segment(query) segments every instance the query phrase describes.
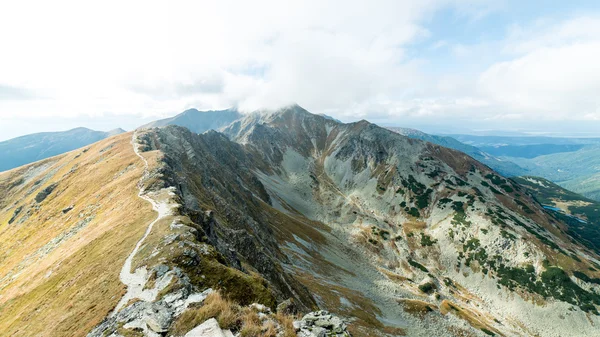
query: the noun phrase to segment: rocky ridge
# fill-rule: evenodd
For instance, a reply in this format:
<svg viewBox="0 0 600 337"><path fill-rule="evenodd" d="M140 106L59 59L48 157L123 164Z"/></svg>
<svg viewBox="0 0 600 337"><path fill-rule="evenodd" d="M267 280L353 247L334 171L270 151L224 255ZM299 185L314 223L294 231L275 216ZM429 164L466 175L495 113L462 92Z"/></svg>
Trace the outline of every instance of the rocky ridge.
<svg viewBox="0 0 600 337"><path fill-rule="evenodd" d="M138 131L133 146L123 139L92 147L88 153L66 157L56 172L81 179L80 167L102 168L115 161L119 164L101 176L89 175L90 180L110 177L111 196L127 194L127 202L137 201L136 222L122 238L105 241L122 249L98 249L104 256L108 250L117 253L122 264L105 265L106 283L117 281L121 287L104 290L102 311L91 305L77 307L104 317L89 328L90 336L180 336L206 329L221 335L286 335L422 336L437 335L478 336L536 336L593 335L598 325L600 262L597 254L568 232L568 225L550 215L514 181L507 179L462 153L399 135L364 121L348 124L310 114L299 106L292 106L275 112L250 114L226 127L222 133L211 131L199 135L175 125ZM35 220L51 207L61 220L81 211L83 219L108 212L100 200L84 214L78 198L56 198L67 191L62 181L37 204L33 197L58 180L51 175L36 187L26 183L19 191L31 191L29 202L7 205L0 199L2 225L13 217L12 230L28 211ZM64 240L70 243L99 227L92 221ZM0 186L8 191L26 174L20 171L0 181ZM64 285L60 288L85 294L91 291ZM120 184L127 177L127 189L120 189ZM294 313L307 313L299 320ZM150 203L159 214L150 211Z"/></svg>

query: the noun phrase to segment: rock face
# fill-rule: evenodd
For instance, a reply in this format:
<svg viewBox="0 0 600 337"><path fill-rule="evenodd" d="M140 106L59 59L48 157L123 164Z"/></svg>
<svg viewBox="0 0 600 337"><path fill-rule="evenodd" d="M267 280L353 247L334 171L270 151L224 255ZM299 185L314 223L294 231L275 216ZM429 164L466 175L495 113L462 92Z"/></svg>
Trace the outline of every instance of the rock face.
<svg viewBox="0 0 600 337"><path fill-rule="evenodd" d="M322 310L320 311L312 312L307 314L299 321L295 321L294 325L297 331L297 335L301 337L347 337L351 336L347 330L347 325L343 320L336 316L331 314L328 311Z"/></svg>

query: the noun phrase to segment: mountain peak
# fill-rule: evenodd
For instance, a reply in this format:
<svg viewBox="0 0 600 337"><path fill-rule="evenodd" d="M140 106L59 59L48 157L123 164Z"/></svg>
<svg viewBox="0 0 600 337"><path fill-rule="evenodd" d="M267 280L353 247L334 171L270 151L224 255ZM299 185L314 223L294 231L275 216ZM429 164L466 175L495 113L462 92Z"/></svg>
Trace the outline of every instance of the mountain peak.
<svg viewBox="0 0 600 337"><path fill-rule="evenodd" d="M170 125L175 125L185 127L191 131L197 133L202 133L211 129L216 130L226 126L238 119L242 117L236 108L230 108L223 110L214 110L200 111L195 108L190 108L173 117L155 121L142 126L138 129L157 127L162 127Z"/></svg>

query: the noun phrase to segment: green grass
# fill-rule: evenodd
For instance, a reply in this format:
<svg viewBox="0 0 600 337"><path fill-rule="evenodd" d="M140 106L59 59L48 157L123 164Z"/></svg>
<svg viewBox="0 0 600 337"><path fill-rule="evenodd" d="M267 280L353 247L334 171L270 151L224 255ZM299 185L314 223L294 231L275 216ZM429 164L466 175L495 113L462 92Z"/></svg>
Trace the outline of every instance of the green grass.
<svg viewBox="0 0 600 337"><path fill-rule="evenodd" d="M421 240L420 242L422 246L431 246L436 243L437 243L437 240L430 238L432 237L421 232Z"/></svg>
<svg viewBox="0 0 600 337"><path fill-rule="evenodd" d="M415 261L409 258L407 261L410 265L426 273L430 272L429 271L426 267Z"/></svg>

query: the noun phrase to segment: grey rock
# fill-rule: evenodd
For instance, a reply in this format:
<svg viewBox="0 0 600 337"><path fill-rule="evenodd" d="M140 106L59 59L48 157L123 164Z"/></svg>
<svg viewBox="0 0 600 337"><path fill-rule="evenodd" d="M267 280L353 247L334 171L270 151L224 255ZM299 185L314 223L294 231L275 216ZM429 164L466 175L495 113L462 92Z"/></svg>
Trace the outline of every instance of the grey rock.
<svg viewBox="0 0 600 337"><path fill-rule="evenodd" d="M200 325L189 331L184 337L229 337L234 335L228 330L222 330L219 325L215 318L211 318Z"/></svg>
<svg viewBox="0 0 600 337"><path fill-rule="evenodd" d="M162 264L156 266L152 269L154 269L156 273L156 278L160 278L161 277L169 271L169 266Z"/></svg>
<svg viewBox="0 0 600 337"><path fill-rule="evenodd" d="M145 311L144 320L146 324L147 324L148 328L155 332L160 333L167 331L172 321L173 317L173 310L159 302L157 303L152 303L149 309Z"/></svg>
<svg viewBox="0 0 600 337"><path fill-rule="evenodd" d="M36 195L35 200L38 203L40 203L48 197L56 187L57 185L58 184L54 183L45 188Z"/></svg>
<svg viewBox="0 0 600 337"><path fill-rule="evenodd" d="M296 321L293 323L295 328L298 333L298 336L305 337L338 336L351 336L347 331L347 325L342 319L329 313L328 311L323 310L306 314L300 321Z"/></svg>
<svg viewBox="0 0 600 337"><path fill-rule="evenodd" d="M298 309L293 300L294 299L289 299L284 301L280 303L277 307L277 313L283 314L286 315L294 315L298 313Z"/></svg>

